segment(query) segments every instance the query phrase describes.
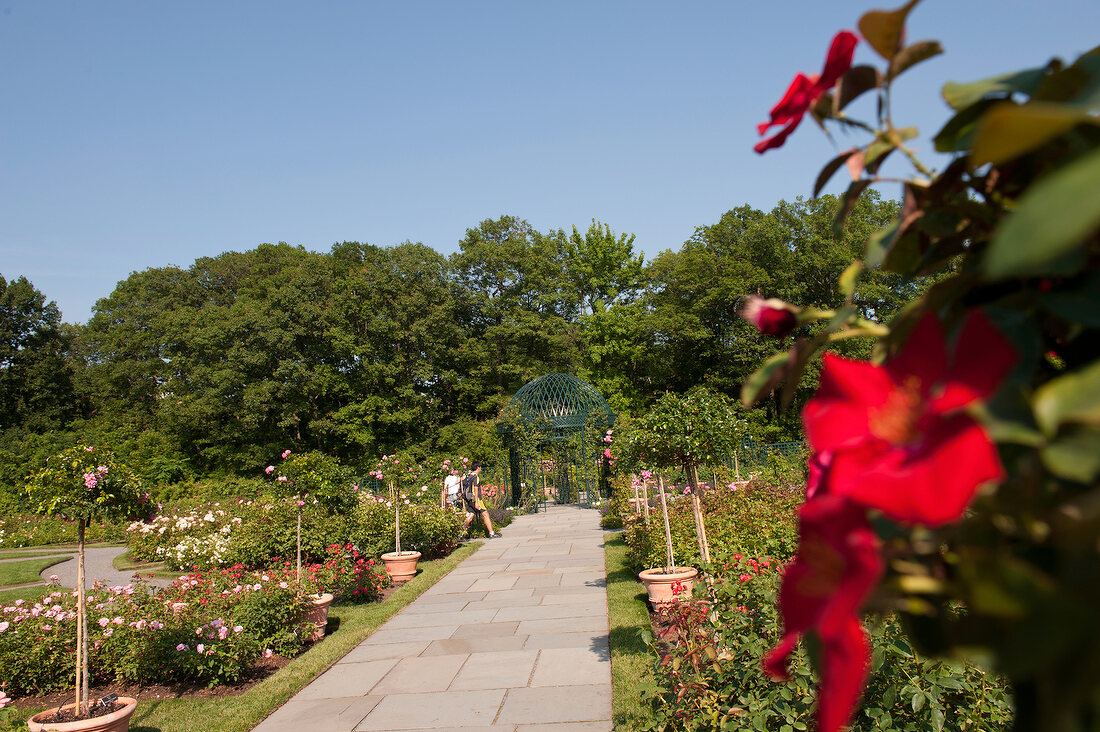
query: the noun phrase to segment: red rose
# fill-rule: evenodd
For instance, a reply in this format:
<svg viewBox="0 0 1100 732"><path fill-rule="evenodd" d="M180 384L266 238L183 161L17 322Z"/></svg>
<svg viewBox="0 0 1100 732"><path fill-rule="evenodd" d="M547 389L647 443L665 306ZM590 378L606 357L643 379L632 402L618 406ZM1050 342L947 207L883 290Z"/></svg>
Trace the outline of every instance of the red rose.
<svg viewBox="0 0 1100 732"><path fill-rule="evenodd" d="M807 632L814 632L820 641L821 657L818 715L818 732L834 732L850 720L868 673L869 644L859 619L860 608L879 579L883 568L878 541L862 509L841 496L823 495L806 502L800 510L800 542L798 556L784 569L779 600L785 635L764 659L764 671L775 679L788 680L787 660L799 638Z"/></svg>
<svg viewBox="0 0 1100 732"><path fill-rule="evenodd" d="M939 321L931 313L921 320L898 355L881 367L826 354L818 392L802 411L807 437L816 454L828 463L827 475L812 471L814 493L840 494L903 523L936 526L959 519L980 484L1001 479L1004 473L995 446L981 425L960 409L973 402L991 395L1016 361L1015 350L980 311L973 312L963 324L955 349L948 355Z"/></svg>
<svg viewBox="0 0 1100 732"><path fill-rule="evenodd" d="M756 144L753 149L759 153L782 146L787 138L801 122L803 116L820 96L831 88L850 67L859 37L848 31L841 31L833 39L820 77L809 77L801 73L797 74L782 99L771 111L769 121L758 125L759 134L764 135L772 126L785 125L778 133Z"/></svg>
<svg viewBox="0 0 1100 732"><path fill-rule="evenodd" d="M779 338L783 338L790 334L797 325L797 317L791 306L781 300L774 298L765 299L755 295L750 295L741 311L741 316L756 327L762 333Z"/></svg>

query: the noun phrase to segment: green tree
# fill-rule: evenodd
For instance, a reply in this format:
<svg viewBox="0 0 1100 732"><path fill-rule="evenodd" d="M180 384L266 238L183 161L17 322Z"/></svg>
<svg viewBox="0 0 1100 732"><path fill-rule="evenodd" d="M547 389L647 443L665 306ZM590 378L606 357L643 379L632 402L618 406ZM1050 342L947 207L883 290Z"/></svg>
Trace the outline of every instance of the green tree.
<svg viewBox="0 0 1100 732"><path fill-rule="evenodd" d="M73 370L66 357L72 339L62 326L60 312L55 302L49 301L23 275L10 282L0 275L0 430L22 427L38 432L57 427L78 414L80 410L72 384Z"/></svg>
<svg viewBox="0 0 1100 732"><path fill-rule="evenodd" d="M462 414L456 404L455 388L461 378L454 359L463 338L458 322L448 260L427 246L408 242L389 248L346 242L333 247L335 298L341 337L351 357L341 373L348 383L348 396L339 400L335 410L316 424L317 430L339 442L344 453L362 455L391 452L431 438L440 422L449 422Z"/></svg>
<svg viewBox="0 0 1100 732"><path fill-rule="evenodd" d="M643 285L644 256L640 253L635 255L633 250L634 234L621 234L616 236L609 226L593 220L583 237L574 224L570 237L565 240L564 257L566 278L576 291L582 307L587 314L602 312L613 305L632 302Z"/></svg>
<svg viewBox="0 0 1100 732"><path fill-rule="evenodd" d="M562 238L539 234L525 221L508 215L496 220L484 220L476 229L468 229L461 243L461 251L452 257L459 317L466 338L455 356L456 367L466 376L457 383L455 392L475 419L494 417L514 392L526 382L547 372L572 371L577 359L578 333L572 318L577 308L576 296L564 276L564 255Z"/></svg>

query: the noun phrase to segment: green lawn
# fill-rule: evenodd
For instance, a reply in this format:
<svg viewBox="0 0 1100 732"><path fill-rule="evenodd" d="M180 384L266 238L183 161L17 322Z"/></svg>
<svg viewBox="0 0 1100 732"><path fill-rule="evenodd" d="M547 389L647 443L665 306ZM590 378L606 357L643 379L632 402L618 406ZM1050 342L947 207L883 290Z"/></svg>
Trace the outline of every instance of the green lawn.
<svg viewBox="0 0 1100 732"><path fill-rule="evenodd" d="M621 534L608 532L605 536L605 556L607 572L607 595L609 616L613 695L613 718L616 730L622 732L638 729L649 716L639 700L638 687L650 674L650 654L640 635L641 631L650 629L646 591L627 567L628 549Z"/></svg>
<svg viewBox="0 0 1100 732"><path fill-rule="evenodd" d="M0 560L41 557L46 556L55 556L61 553L69 553L68 550L55 550L29 551L21 549L19 550L0 550Z"/></svg>
<svg viewBox="0 0 1100 732"><path fill-rule="evenodd" d="M0 587L8 587L33 583L41 581L40 573L49 567L67 560L71 557L66 555L58 557L29 559L20 561L4 562L0 563Z"/></svg>
<svg viewBox="0 0 1100 732"><path fill-rule="evenodd" d="M37 601L51 589L45 585L37 585L35 586L13 589L0 590L0 605L7 605L19 599L31 602Z"/></svg>
<svg viewBox="0 0 1100 732"><path fill-rule="evenodd" d="M131 559L129 552L122 552L111 561L114 569L124 572L130 571L148 573L154 572L163 568L163 562L144 562Z"/></svg>
<svg viewBox="0 0 1100 732"><path fill-rule="evenodd" d="M241 695L210 700L190 699L171 699L140 702L129 726L131 732L247 732L311 681L354 648L386 621L406 606L481 546L479 542L461 546L447 558L419 564L420 572L415 578L401 587L384 602L356 605L334 605L329 610L330 628L335 620L338 629L273 675Z"/></svg>

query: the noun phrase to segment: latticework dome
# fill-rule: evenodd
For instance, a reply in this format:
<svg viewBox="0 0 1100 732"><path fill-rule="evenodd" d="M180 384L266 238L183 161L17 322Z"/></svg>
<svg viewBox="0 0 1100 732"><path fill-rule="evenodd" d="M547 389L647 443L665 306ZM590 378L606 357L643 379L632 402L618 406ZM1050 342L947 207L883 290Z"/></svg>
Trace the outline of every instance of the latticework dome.
<svg viewBox="0 0 1100 732"><path fill-rule="evenodd" d="M506 411L527 424L548 432L565 432L583 428L587 422L597 425L610 425L614 420L614 414L607 402L591 384L573 375L561 373L552 373L534 379L519 389L510 402Z"/></svg>

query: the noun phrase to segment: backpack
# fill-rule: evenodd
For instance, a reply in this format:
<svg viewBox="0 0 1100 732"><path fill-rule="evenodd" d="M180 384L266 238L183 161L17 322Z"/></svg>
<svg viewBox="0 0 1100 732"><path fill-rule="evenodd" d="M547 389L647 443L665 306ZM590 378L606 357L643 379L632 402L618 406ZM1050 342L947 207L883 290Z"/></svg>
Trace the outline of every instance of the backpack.
<svg viewBox="0 0 1100 732"><path fill-rule="evenodd" d="M477 483L477 475L471 474L463 478L460 485L460 492L464 499L472 503L476 500L475 490L474 490Z"/></svg>

